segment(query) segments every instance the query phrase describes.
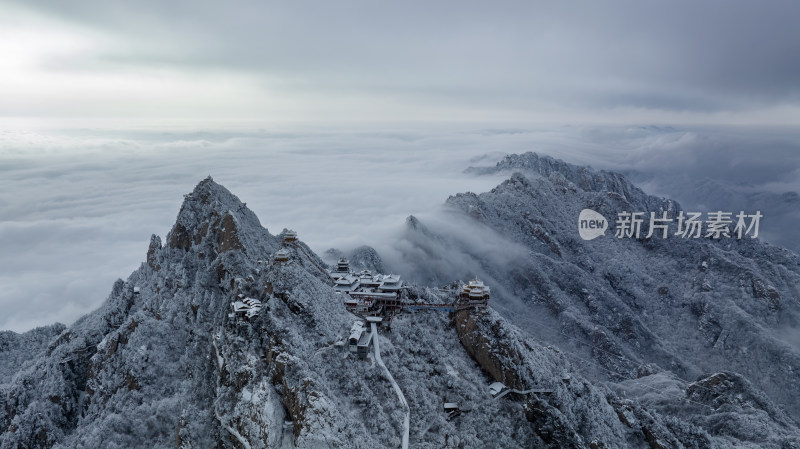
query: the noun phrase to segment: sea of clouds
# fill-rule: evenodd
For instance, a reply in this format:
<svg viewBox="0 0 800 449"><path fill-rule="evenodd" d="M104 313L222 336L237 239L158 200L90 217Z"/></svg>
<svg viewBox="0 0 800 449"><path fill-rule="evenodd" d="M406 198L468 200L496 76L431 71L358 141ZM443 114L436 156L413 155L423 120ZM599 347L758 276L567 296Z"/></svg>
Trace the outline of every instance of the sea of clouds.
<svg viewBox="0 0 800 449"><path fill-rule="evenodd" d="M1 126L0 136L0 329L22 331L58 321L68 324L98 306L107 296L114 279L126 277L143 262L150 234L165 235L173 223L184 195L208 174L241 198L273 234L290 227L318 253L332 247L346 250L362 244L373 245L391 263L396 240L401 235L406 217L412 214L429 221L436 219L447 196L464 191L483 192L502 182L504 176L478 177L462 173L467 166L492 165L505 154L534 151L584 165L625 172L650 193L675 197L686 206L713 210L731 208L748 210L767 207L761 233L768 240L797 250L800 238L792 225L800 216L796 192L800 190L800 132L783 129L682 129L647 127L603 127L495 128L470 125L367 127L299 127L168 126L160 125L97 128Z"/></svg>

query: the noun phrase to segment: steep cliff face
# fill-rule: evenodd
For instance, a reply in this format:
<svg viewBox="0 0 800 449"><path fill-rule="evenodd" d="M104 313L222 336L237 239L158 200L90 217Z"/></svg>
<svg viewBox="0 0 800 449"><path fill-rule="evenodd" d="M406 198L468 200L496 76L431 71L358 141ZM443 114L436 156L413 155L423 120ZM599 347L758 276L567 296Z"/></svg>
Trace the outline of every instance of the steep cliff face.
<svg viewBox="0 0 800 449"><path fill-rule="evenodd" d="M0 448L174 447L178 448L349 447L400 447L405 409L372 357L362 360L350 354L343 343L355 318L342 306L342 297L331 288L320 259L301 242L285 245L290 260L277 263L272 256L283 245L281 236L271 235L235 196L208 178L187 195L174 226L163 241L154 235L147 249L146 261L124 281L117 281L103 306L68 328L54 327L48 343L41 333L8 337L14 341L31 341L32 359L18 364L0 383ZM393 320L391 330L381 328L378 335L383 360L404 393L410 409L411 448L455 447L724 447L733 440L745 447L775 447L797 441L797 427L769 399L731 373L693 386L679 384L695 403L706 402L740 418L744 409L754 411L762 436L748 439L721 424L727 415L716 412L695 413L717 432L711 435L698 428L693 414L683 413L687 419L666 412L681 402L670 396L645 409L638 400L622 398L638 386L618 384L612 389L585 379L565 353L534 340L490 309L449 315L441 312L403 313ZM231 302L247 297L260 301L261 309L248 318L231 316ZM538 390L493 398L486 387L496 379L520 390ZM442 292L413 286L413 296L435 298ZM451 414L442 408L445 402L458 403L461 413ZM750 392L741 401L736 391Z"/></svg>
<svg viewBox="0 0 800 449"><path fill-rule="evenodd" d="M488 313L475 314L460 312L454 316L457 333L465 349L493 379L517 390L531 393L524 395L510 394L522 401L526 418L544 447L573 448L629 447L666 448L724 448L734 444L746 447L793 447L800 443L797 425L762 392L755 389L742 376L732 373L717 373L694 382L686 382L666 372L656 373L639 372L640 377L618 383L604 383L599 387L577 373L583 367L573 364L574 358L551 346L543 346L512 325L491 309Z"/></svg>

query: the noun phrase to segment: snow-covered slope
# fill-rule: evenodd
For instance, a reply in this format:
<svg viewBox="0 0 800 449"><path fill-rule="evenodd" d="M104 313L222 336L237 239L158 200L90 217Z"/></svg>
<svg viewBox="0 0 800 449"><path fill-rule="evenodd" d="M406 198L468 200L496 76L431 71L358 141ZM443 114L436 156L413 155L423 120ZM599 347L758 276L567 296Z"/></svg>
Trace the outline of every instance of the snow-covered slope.
<svg viewBox="0 0 800 449"><path fill-rule="evenodd" d="M126 279L117 281L103 306L56 335L38 355L32 342L31 360L20 364L0 384L0 448L67 447L71 448L158 447L194 448L329 447L400 447L405 409L372 356L363 361L349 353L343 343L354 320L320 268L323 262L301 242L287 246L289 262L275 263L272 256L282 245L281 237L270 234L235 196L209 178L201 182L187 197L165 242L152 237L144 264ZM633 398L642 385L593 383L582 376L569 355L526 334L490 308L486 312L463 311L453 316L438 312L403 313L378 334L381 356L406 398L410 412L410 447L544 447L605 448L714 447L790 447L799 443L797 427L771 400L739 376L725 372L690 385L678 378L661 375L659 381L670 386L661 396ZM243 296L261 300L262 310L247 321L230 317L231 302ZM494 399L486 387L496 380L523 392ZM413 286L408 294L433 300L441 292ZM458 403L462 414L451 417L442 409L445 402ZM732 416L740 419L736 428L726 424ZM761 433L745 435L750 427Z"/></svg>
<svg viewBox="0 0 800 449"><path fill-rule="evenodd" d="M45 326L34 329L23 334L18 334L11 331L0 331L0 384L7 382L13 374L17 372L25 363L44 352L48 344L66 328L63 324L58 323L49 326Z"/></svg>
<svg viewBox="0 0 800 449"><path fill-rule="evenodd" d="M738 372L796 419L800 416L800 353L795 332L800 324L800 259L795 253L752 239L684 239L674 236L675 222L671 223L670 238L646 238L646 223L640 239L614 237L613 223L604 237L589 241L580 240L577 229L579 212L588 207L614 221L621 211L666 213L674 218L681 208L676 202L647 195L618 174L571 165L549 157L529 153L509 156L493 167L471 168L472 173L512 172L510 179L489 192L459 194L449 198L446 225L427 226L411 216L402 248L408 248L406 259L418 260L416 272L408 274L424 281L443 282L454 277L478 275L487 279L497 293L495 306L529 333L588 361L581 369L593 378L620 380L637 378L637 374L662 372L688 381L720 371ZM471 228L471 233L452 233L452 228ZM420 251L431 257L417 257Z"/></svg>

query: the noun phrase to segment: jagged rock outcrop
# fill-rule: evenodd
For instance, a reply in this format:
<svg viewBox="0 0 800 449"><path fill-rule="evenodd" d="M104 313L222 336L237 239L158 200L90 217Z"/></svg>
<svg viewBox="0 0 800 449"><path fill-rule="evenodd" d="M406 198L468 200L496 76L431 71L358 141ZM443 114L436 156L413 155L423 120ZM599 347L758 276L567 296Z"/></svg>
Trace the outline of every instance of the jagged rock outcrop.
<svg viewBox="0 0 800 449"><path fill-rule="evenodd" d="M146 262L125 281L117 280L108 299L100 309L82 318L52 341L43 356L35 358L0 388L0 424L2 447L101 447L116 444L128 447L152 447L153 442L167 437L174 441L177 420L184 405L203 408L204 400L206 412L185 419L184 432L193 429L206 440L217 438L213 417L208 411L214 397L212 366L197 361L206 360L210 353L211 330L223 323L228 313L231 287L238 273L255 263L237 248L236 239L244 240L265 257L280 244L260 226L256 217L240 203L238 199L209 178L200 183L186 198L165 246L154 235L148 248ZM243 231L248 239L240 238Z"/></svg>
<svg viewBox="0 0 800 449"><path fill-rule="evenodd" d="M349 260L352 268L360 270L368 270L379 273L385 273L389 271L384 264L382 259L375 249L369 246L364 245L356 248L350 252Z"/></svg>

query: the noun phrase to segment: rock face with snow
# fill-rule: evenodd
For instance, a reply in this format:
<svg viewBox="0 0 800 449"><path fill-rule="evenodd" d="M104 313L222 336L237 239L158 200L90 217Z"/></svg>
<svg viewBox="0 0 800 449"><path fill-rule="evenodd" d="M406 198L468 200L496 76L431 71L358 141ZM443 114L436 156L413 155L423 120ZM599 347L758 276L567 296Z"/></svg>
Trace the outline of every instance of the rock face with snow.
<svg viewBox="0 0 800 449"><path fill-rule="evenodd" d="M618 174L574 166L549 157L529 153L509 156L493 167L473 168L468 171L478 174L508 172L512 177L489 192L458 194L447 199L449 227L427 226L411 216L404 238L410 259L421 250L431 256L418 262L416 272L409 275L426 282L441 283L448 279L478 275L493 285L494 306L531 335L560 346L590 379L625 383L634 379L644 386L637 389L643 401L674 416L685 418L691 414L662 395L672 389L672 396L698 398L686 384L699 385L723 371L759 391L788 414L787 422L795 422L800 416L800 353L796 337L800 319L800 259L795 253L749 238L685 239L675 236L676 224L671 222L668 238L646 238L650 212L675 218L682 208L675 201L649 196ZM592 209L612 221L606 236L584 242L578 235L578 216L582 209ZM646 217L640 238L614 238L614 221L622 211L644 212ZM738 437L747 432L759 433L758 419L740 419ZM706 429L708 420L697 416L689 420ZM469 227L470 233L452 233L456 227ZM663 388L664 376L672 379L668 390ZM761 227L770 225L766 216Z"/></svg>
<svg viewBox="0 0 800 449"><path fill-rule="evenodd" d="M325 251L323 259L330 265L335 266L340 258L344 257L348 259L351 270L355 271L368 270L375 273L386 273L387 270L381 257L375 249L366 245L362 245L348 252L343 252L335 248L331 248Z"/></svg>
<svg viewBox="0 0 800 449"><path fill-rule="evenodd" d="M19 334L9 331L0 331L0 383L4 383L8 381L13 374L21 367L24 362L44 352L48 344L66 328L63 324L58 323L53 325L40 327L32 330L23 334Z"/></svg>
<svg viewBox="0 0 800 449"><path fill-rule="evenodd" d="M374 248L365 245L355 248L350 254L349 259L352 269L369 270L373 272L384 273L388 272L380 256Z"/></svg>
<svg viewBox="0 0 800 449"><path fill-rule="evenodd" d="M302 242L287 244L267 231L237 197L208 178L187 195L173 227L164 240L153 236L143 264L125 280L117 280L105 304L67 328L57 327L4 337L3 360L15 360L0 381L0 448L128 448L401 447L405 409L372 357L362 360L349 353L344 343L355 317L345 310L341 296L331 288L321 260ZM800 442L795 421L745 373L720 372L691 383L660 368L671 358L692 368L664 347L645 377L608 384L584 377L567 353L525 332L491 309L480 311L403 313L377 335L383 360L405 395L410 411L410 448L543 447L561 448L676 447L796 447ZM572 295L544 295L538 300L526 296L526 302L554 310L542 319L560 320L577 335L595 325L597 338L623 374L634 359L632 349L618 344L616 329L600 328L592 315L569 317ZM792 308L782 283L758 270L765 297L753 299L768 302L772 288L780 293L781 314ZM248 319L232 313L231 303L244 299L262 308ZM518 391L493 399L486 386L498 380ZM444 299L442 291L413 286L413 296ZM597 304L597 313L630 313L614 300L607 305ZM543 248L559 248L564 256L574 250L556 236ZM644 394L647 377L657 379L664 387L655 394ZM634 320L630 329L646 344L644 325ZM527 293L535 284L521 283L504 294ZM478 202L478 217L495 217L495 211ZM450 204L466 206L478 196L451 199ZM723 349L740 341L730 328ZM275 261L274 256L283 245L289 260ZM692 305L704 299L700 289L688 299ZM443 403L458 403L459 413L444 410ZM28 361L18 359L22 346L30 349ZM765 306L761 323L769 323L769 308ZM719 269L719 256L704 274ZM520 271L520 281L539 279ZM515 177L510 183L530 183L525 178ZM565 276L582 269L566 267ZM631 288L624 278L615 285ZM430 245L447 247L447 239ZM729 324L713 314L720 326ZM711 306L699 311L712 315Z"/></svg>

